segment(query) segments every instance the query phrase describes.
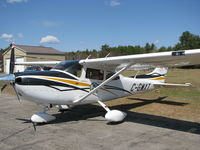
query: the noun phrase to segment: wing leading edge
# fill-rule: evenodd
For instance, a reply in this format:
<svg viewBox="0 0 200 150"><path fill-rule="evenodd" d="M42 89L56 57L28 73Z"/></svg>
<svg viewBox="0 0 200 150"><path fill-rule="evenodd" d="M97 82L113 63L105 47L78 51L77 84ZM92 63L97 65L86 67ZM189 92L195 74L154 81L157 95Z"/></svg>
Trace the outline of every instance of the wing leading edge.
<svg viewBox="0 0 200 150"><path fill-rule="evenodd" d="M191 50L187 50L175 51L165 52L151 53L145 54L129 55L125 56L107 57L103 58L91 59L80 60L80 64L90 68L96 68L101 69L114 70L122 68L128 64L133 64L132 70L136 70L134 66L163 66L167 67L174 66L180 66L191 65L200 64L200 49L195 49Z"/></svg>

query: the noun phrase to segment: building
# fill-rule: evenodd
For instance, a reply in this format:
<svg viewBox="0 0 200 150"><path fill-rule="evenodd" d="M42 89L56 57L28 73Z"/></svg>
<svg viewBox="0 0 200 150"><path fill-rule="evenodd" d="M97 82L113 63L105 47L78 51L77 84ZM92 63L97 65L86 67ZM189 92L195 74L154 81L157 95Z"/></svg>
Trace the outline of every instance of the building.
<svg viewBox="0 0 200 150"><path fill-rule="evenodd" d="M0 51L0 72L4 71L3 70L3 55L1 49Z"/></svg>
<svg viewBox="0 0 200 150"><path fill-rule="evenodd" d="M65 60L65 57L64 52L62 52L53 48L49 47L37 46L29 46L19 45L15 45L15 61L18 62L24 62L41 61L61 61ZM8 49L3 53L4 71L5 73L9 73L10 56L11 50L12 49ZM17 65L16 64L14 72L24 71L26 67L26 66L21 65Z"/></svg>

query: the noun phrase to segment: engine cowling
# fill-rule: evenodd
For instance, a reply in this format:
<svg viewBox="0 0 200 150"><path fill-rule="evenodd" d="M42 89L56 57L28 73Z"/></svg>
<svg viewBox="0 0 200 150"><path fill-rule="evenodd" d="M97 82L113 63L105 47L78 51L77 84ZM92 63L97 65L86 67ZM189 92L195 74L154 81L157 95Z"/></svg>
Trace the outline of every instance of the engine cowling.
<svg viewBox="0 0 200 150"><path fill-rule="evenodd" d="M108 111L105 116L105 119L110 122L119 122L123 121L127 114L121 111L117 110L110 110L112 111Z"/></svg>

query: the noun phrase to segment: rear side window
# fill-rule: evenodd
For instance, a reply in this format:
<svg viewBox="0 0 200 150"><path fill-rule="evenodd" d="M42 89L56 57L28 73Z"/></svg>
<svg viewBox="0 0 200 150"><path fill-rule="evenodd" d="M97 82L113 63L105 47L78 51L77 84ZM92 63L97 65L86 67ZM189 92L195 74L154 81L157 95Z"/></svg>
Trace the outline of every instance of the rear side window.
<svg viewBox="0 0 200 150"><path fill-rule="evenodd" d="M106 80L107 79L114 75L116 73L112 72L107 72L106 76ZM119 76L118 76L113 79L114 80L118 80L119 78Z"/></svg>
<svg viewBox="0 0 200 150"><path fill-rule="evenodd" d="M103 80L103 75L104 75L103 71L97 69L87 68L86 74L86 78L98 80Z"/></svg>

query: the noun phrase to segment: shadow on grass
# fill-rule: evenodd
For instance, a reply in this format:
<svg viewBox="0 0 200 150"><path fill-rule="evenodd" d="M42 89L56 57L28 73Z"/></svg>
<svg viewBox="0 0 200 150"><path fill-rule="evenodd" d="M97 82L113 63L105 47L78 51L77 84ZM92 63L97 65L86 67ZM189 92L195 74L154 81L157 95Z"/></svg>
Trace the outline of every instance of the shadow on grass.
<svg viewBox="0 0 200 150"><path fill-rule="evenodd" d="M137 103L142 106L148 104L155 103L164 104L171 105L180 106L184 106L190 103L185 103L181 102L169 101L163 99L167 98L167 96L163 96L165 97L160 97L156 99L150 99L136 98L129 98L127 99L132 100L143 101L141 103Z"/></svg>

